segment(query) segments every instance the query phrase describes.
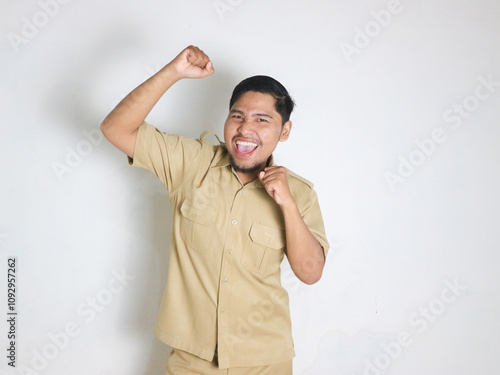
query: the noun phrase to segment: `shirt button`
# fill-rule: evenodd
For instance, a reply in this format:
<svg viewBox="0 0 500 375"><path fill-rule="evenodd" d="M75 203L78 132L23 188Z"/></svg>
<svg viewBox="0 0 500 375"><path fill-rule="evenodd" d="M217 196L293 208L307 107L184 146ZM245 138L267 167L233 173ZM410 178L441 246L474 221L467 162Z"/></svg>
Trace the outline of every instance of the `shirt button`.
<svg viewBox="0 0 500 375"><path fill-rule="evenodd" d="M232 253L232 252L230 249L228 252L227 250L227 255L231 255Z"/></svg>
<svg viewBox="0 0 500 375"><path fill-rule="evenodd" d="M223 310L222 308L220 311L221 314L224 314L225 312L224 308Z"/></svg>
<svg viewBox="0 0 500 375"><path fill-rule="evenodd" d="M234 225L238 224L237 223L237 220L232 220L231 224L232 223Z"/></svg>
<svg viewBox="0 0 500 375"><path fill-rule="evenodd" d="M224 280L224 284L228 284L229 280L227 278L225 279Z"/></svg>

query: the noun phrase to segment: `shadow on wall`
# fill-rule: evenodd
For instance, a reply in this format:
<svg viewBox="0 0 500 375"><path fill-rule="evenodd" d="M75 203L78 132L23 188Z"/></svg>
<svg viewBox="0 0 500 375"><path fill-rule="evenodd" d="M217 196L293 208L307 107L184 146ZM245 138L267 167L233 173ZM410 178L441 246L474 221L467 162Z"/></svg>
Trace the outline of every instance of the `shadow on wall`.
<svg viewBox="0 0 500 375"><path fill-rule="evenodd" d="M129 167L126 163L126 158L121 154L123 164L115 167L124 169L120 177L129 190L131 207L126 210L138 221L132 224L134 235L154 245L149 248L155 251L146 252L142 249L123 249L127 253L134 253L140 250L145 275L138 275L147 287L138 300L130 301L127 314L123 319L123 331L149 333L154 331L154 320L145 319L145 311L153 311L156 316L167 277L172 212L166 189L152 173ZM128 27L126 34L122 32L100 37L92 51L86 51L84 60L78 60L58 76L60 82L54 82L53 89L46 97L45 108L63 119L64 128L62 132L75 134L75 138L82 138L82 129L98 129L100 124L112 107L103 114L95 107L96 88L103 87L103 82L98 82L103 76L103 71L114 65L120 66L120 59L130 55L134 48L141 52L145 41L140 40L140 32L133 33ZM229 99L233 88L239 81L232 74L229 62L226 67L222 61L216 66L217 71L210 79L194 80L185 80L190 82L182 82L183 89L176 91L176 108L186 108L180 112L184 127L188 136L200 135L204 130L213 130L223 139L223 125L228 112ZM136 373L153 374L163 374L170 348L159 341L152 334L149 355L145 369L136 369ZM104 159L115 159L118 151L107 146L102 148ZM162 104L160 100L158 112L166 117L169 113L162 113ZM150 287L161 292L157 294L148 293ZM180 50L167 54L173 58ZM158 66L155 71L148 72L150 76L162 66ZM139 347L149 344L137 342ZM110 30L123 30L123 28L110 28ZM149 285L159 281L161 285ZM165 131L160 123L159 128ZM160 275L155 275L159 269ZM136 87L130 87L129 91ZM116 97L122 93L116 93Z"/></svg>
<svg viewBox="0 0 500 375"><path fill-rule="evenodd" d="M144 281L142 285L144 292L140 294L140 300L131 300L129 313L123 320L123 327L143 337L145 332L152 342L147 342L149 348L149 357L145 362L146 369L137 368L135 373L152 374L163 374L167 357L171 349L154 337L155 322L161 299L168 274L169 258L169 247L171 240L172 211L167 191L158 179L150 172L138 169L123 172L130 179L131 193L131 205L128 210L129 214L138 219L134 226L138 236L151 243L150 252L146 252L142 249L132 249L131 252L141 252L140 258L148 264L141 268L144 273L141 277ZM137 342L138 346L144 346L146 343ZM151 290L159 292L151 294Z"/></svg>

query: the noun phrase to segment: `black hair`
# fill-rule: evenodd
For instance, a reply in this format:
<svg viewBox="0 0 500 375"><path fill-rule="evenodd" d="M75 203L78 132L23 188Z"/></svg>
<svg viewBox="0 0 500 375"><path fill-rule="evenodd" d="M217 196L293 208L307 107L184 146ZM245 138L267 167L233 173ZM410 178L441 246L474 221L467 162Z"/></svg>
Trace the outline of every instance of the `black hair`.
<svg viewBox="0 0 500 375"><path fill-rule="evenodd" d="M276 99L275 106L276 110L280 115L282 119L282 124L285 124L289 119L295 105L293 100L284 86L279 82L270 76L257 75L248 78L240 82L234 89L230 100L229 107L231 109L235 102L245 93L249 91L253 91L271 95Z"/></svg>

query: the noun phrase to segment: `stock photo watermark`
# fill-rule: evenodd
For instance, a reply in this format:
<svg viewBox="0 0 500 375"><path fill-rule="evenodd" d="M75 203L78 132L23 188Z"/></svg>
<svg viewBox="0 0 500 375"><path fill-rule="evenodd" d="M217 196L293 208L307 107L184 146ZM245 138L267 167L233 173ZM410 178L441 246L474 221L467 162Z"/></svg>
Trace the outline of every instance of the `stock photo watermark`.
<svg viewBox="0 0 500 375"><path fill-rule="evenodd" d="M452 281L445 279L444 286L439 295L424 306L420 306L418 310L408 316L408 322L410 329L400 331L394 340L380 344L380 352L372 360L364 359L364 366L363 375L382 375L388 369L389 369L395 360L400 357L404 349L409 347L413 343L416 336L422 334L446 311L450 304L454 302L461 296L463 291L467 290L466 286L461 284L457 278ZM352 375L358 375L353 373Z"/></svg>
<svg viewBox="0 0 500 375"><path fill-rule="evenodd" d="M403 11L403 6L399 0L389 0L387 7L388 8L377 11L371 11L370 14L372 19L369 21L361 28L357 26L354 29L354 35L351 43L344 42L340 43L340 48L347 62L351 64L353 55L360 55L372 42L376 38L381 34L383 30L389 26L392 22L394 17Z"/></svg>
<svg viewBox="0 0 500 375"><path fill-rule="evenodd" d="M51 361L58 357L61 352L65 350L76 337L81 334L85 327L90 323L115 300L116 296L122 292L129 283L135 279L135 276L128 274L124 268L119 272L113 268L112 275L105 287L101 289L94 295L88 298L77 306L74 313L79 317L79 321L74 320L68 321L60 331L54 333L50 332L47 334L48 342L36 349L32 349L32 357L29 365L25 365L21 364L17 369L18 373L22 375L38 375L42 373L50 366Z"/></svg>
<svg viewBox="0 0 500 375"><path fill-rule="evenodd" d="M147 65L144 69L144 74L140 80L140 82L144 82L145 81L158 72L164 66L162 65L157 65L153 66L151 65ZM115 107L127 96L129 92L122 92L122 94L115 97L111 102L111 107L113 108Z"/></svg>
<svg viewBox="0 0 500 375"><path fill-rule="evenodd" d="M91 130L84 129L82 132L86 139L81 140L75 147L69 146L65 147L66 154L63 161L52 161L51 166L59 182L63 182L63 176L68 173L70 173L82 163L84 158L89 156L93 151L95 147L101 143L104 138L102 132L97 129L89 129Z"/></svg>
<svg viewBox="0 0 500 375"><path fill-rule="evenodd" d="M8 257L7 260L7 325L7 354L8 366L15 368L16 367L17 353L17 282L17 257Z"/></svg>
<svg viewBox="0 0 500 375"><path fill-rule="evenodd" d="M237 350L236 346L243 343L246 340L253 336L257 329L264 324L266 320L270 318L275 310L279 305L288 306L288 300L286 292L280 295L275 292L267 299L261 300L254 304L254 309L248 314L246 318L240 317L237 318L237 325L235 334L229 334L227 338L229 345L229 350L233 352Z"/></svg>
<svg viewBox="0 0 500 375"><path fill-rule="evenodd" d="M216 0L212 2L214 9L221 21L222 20L223 21L226 13L228 12L232 12L244 2L244 0Z"/></svg>
<svg viewBox="0 0 500 375"><path fill-rule="evenodd" d="M414 174L417 168L421 167L435 152L439 144L445 143L448 139L447 131L442 127L435 127L427 138L414 140L416 147L407 156L399 155L398 158L399 163L395 171L385 171L384 176L389 188L393 193L396 189L397 185L402 183ZM495 81L492 73L486 77L480 76L478 79L479 83L471 94L467 96L460 102L454 104L443 113L443 121L451 126L455 131L461 128L463 123L466 119L470 118L472 114L480 108L481 104L491 98L500 87L500 81Z"/></svg>
<svg viewBox="0 0 500 375"><path fill-rule="evenodd" d="M263 299L254 304L254 308L245 318L241 317L237 317L237 322L236 335L229 336L230 346L231 350L235 350L234 346L251 337L259 327L263 325L267 319L272 316L277 307L282 306L288 309L288 297L287 293L279 294L275 292L267 299ZM305 284L297 278L291 268L287 268L281 274L282 285L289 294L295 292ZM338 249L341 245L337 243L332 243L332 248Z"/></svg>
<svg viewBox="0 0 500 375"><path fill-rule="evenodd" d="M40 0L38 3L38 10L30 16L22 18L19 33L13 32L8 32L7 37L12 47L17 54L21 47L27 44L37 36L41 30L47 26L52 19L58 15L62 5L68 4L71 0Z"/></svg>
<svg viewBox="0 0 500 375"><path fill-rule="evenodd" d="M91 155L97 145L98 146L104 140L104 136L99 129L83 129L81 132L85 138L78 142L74 147L70 146L66 146L64 159L60 161L53 161L50 166L61 184L64 180L64 176L69 173L73 172L74 169L81 165L84 159L85 158ZM156 66L146 65L142 81L144 81L153 75L162 68L158 65ZM111 106L116 107L126 95L125 94L112 100Z"/></svg>

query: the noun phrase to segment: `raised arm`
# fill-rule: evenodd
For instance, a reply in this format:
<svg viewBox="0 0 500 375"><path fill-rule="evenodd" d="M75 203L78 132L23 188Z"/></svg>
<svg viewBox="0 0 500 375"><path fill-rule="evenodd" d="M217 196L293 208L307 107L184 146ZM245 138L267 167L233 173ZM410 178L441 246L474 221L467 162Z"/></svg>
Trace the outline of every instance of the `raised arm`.
<svg viewBox="0 0 500 375"><path fill-rule="evenodd" d="M108 141L130 157L133 157L134 150L137 134L139 128L155 105L166 91L175 83L181 79L186 78L203 78L211 75L214 71L212 63L207 55L201 50L194 46L190 46L185 49L174 59L153 76L136 88L130 93L109 113L100 126L101 130Z"/></svg>

